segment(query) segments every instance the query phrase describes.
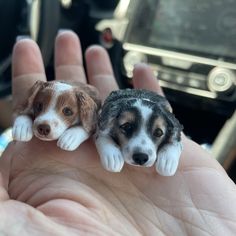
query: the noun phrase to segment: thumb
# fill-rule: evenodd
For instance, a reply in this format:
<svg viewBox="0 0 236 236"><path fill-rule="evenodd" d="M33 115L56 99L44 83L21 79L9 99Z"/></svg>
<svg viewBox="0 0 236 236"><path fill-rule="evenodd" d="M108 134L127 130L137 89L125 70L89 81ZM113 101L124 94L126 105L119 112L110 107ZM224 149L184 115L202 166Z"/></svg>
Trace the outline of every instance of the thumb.
<svg viewBox="0 0 236 236"><path fill-rule="evenodd" d="M12 144L10 144L6 150L4 152L0 158L0 202L4 201L9 199L8 191L8 187L10 171L10 167L11 159L9 151L9 146Z"/></svg>

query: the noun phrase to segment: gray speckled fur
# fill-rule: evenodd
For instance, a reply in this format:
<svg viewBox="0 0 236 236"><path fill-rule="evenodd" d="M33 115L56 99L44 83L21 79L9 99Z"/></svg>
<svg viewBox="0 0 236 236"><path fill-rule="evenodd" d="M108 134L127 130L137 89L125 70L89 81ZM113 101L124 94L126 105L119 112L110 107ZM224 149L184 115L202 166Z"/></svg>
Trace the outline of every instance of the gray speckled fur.
<svg viewBox="0 0 236 236"><path fill-rule="evenodd" d="M169 133L168 137L172 137L172 141L176 140L180 141L180 135L183 127L175 117L174 114L169 111L168 107L170 106L167 100L163 97L159 95L154 92L142 89L126 89L114 91L108 96L103 105L102 110L99 116L99 120L98 125L100 130L106 130L109 123L109 121L114 119L120 114L122 110L128 107L134 103L139 99L140 99L146 104L156 109L159 114L160 112L165 119L168 125L168 133Z"/></svg>
<svg viewBox="0 0 236 236"><path fill-rule="evenodd" d="M99 120L99 128L103 130L104 129L105 129L109 119L113 118L119 114L123 107L130 105L130 103L134 103L138 99L147 99L153 102L153 103L157 103L162 107L167 105L168 101L163 97L153 92L147 90L139 89L123 89L125 90L120 90L114 91L108 96L103 105Z"/></svg>

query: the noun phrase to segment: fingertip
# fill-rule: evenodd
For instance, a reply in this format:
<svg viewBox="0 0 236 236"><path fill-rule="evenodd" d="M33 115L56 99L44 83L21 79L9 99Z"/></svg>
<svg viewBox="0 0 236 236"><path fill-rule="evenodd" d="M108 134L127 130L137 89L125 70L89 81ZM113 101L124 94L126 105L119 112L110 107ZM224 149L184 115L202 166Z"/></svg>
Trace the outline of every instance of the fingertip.
<svg viewBox="0 0 236 236"><path fill-rule="evenodd" d="M152 72L150 67L147 64L143 63L139 63L134 65L133 74L133 80L136 85L137 82L139 86L139 83L143 81L148 75L148 77L152 76L150 77L154 76L153 72Z"/></svg>
<svg viewBox="0 0 236 236"><path fill-rule="evenodd" d="M107 52L102 46L98 45L90 45L86 50L85 54L87 55L94 54L100 54L98 53L102 51L103 53L107 53Z"/></svg>
<svg viewBox="0 0 236 236"><path fill-rule="evenodd" d="M89 47L86 51L85 56L87 68L88 79L90 84L96 87L99 91L103 100L108 96L111 91L118 89L118 88L114 75L110 59L108 54L106 50L100 46L94 45Z"/></svg>
<svg viewBox="0 0 236 236"><path fill-rule="evenodd" d="M134 66L133 75L133 82L134 88L141 89L145 89L150 90L156 92L161 95L164 96L164 94L159 84L158 80L155 75L151 68L151 67L144 63L139 63Z"/></svg>
<svg viewBox="0 0 236 236"><path fill-rule="evenodd" d="M71 36L77 39L78 39L78 37L77 35L73 30L69 29L59 29L57 35L57 39L61 37L68 37L68 35L73 35Z"/></svg>
<svg viewBox="0 0 236 236"><path fill-rule="evenodd" d="M40 73L44 73L44 66L40 50L36 42L29 38L23 38L25 39L18 40L14 46L13 50L12 65L12 73L13 77L17 77L26 74Z"/></svg>
<svg viewBox="0 0 236 236"><path fill-rule="evenodd" d="M98 45L93 45L88 47L85 53L86 63L87 61L87 67L89 68L88 72L91 74L98 74L96 73L103 74L113 74L112 66L110 60L109 56L106 50L102 47ZM97 62L95 63L89 63L91 62Z"/></svg>
<svg viewBox="0 0 236 236"><path fill-rule="evenodd" d="M82 65L82 53L81 46L79 38L76 33L71 30L60 30L56 38L55 43L55 66L66 65Z"/></svg>
<svg viewBox="0 0 236 236"><path fill-rule="evenodd" d="M83 65L82 52L82 50L80 40L77 34L71 30L60 30L56 38L55 43L55 54L54 58L55 62L55 70L56 78L57 80L72 81L78 81L86 83L86 78Z"/></svg>
<svg viewBox="0 0 236 236"><path fill-rule="evenodd" d="M27 38L22 38L17 41L13 48L12 65L12 85L13 107L13 111L17 110L19 107L27 101L28 97L28 91L38 79L39 80L46 81L46 77L44 69L44 66L40 50L36 42L31 39Z"/></svg>
<svg viewBox="0 0 236 236"><path fill-rule="evenodd" d="M107 53L106 51L102 46L98 45L91 45L86 49L85 56L88 57L86 56L90 57L90 55L100 55L98 54L102 51L103 53Z"/></svg>

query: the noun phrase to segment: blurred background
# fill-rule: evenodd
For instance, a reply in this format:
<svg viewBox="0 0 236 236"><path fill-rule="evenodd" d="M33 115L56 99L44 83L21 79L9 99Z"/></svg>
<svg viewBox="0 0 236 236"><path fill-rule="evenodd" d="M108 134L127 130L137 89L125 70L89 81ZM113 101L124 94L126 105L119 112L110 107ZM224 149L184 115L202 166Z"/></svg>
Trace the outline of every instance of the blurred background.
<svg viewBox="0 0 236 236"><path fill-rule="evenodd" d="M135 64L141 62L147 63L151 66L173 107L175 114L184 126L184 131L189 137L203 146L222 164L232 179L236 181L236 81L236 0L210 0L206 1L182 0L177 1L173 0L111 0L107 1L101 0L10 0L6 1L0 0L0 33L1 37L0 54L0 151L4 150L11 137L10 129L11 125L11 55L13 46L18 35L28 35L38 43L42 53L48 79L54 79L53 63L53 55L54 39L59 29L72 29L78 34L81 40L83 51L91 44L99 44L106 48L111 58L116 78L120 88L132 87L132 71Z"/></svg>

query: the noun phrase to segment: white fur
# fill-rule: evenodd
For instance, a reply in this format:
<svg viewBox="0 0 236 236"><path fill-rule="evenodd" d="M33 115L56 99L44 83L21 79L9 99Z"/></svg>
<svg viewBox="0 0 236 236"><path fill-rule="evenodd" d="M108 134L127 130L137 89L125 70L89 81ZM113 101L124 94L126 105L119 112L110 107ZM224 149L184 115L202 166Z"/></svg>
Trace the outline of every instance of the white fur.
<svg viewBox="0 0 236 236"><path fill-rule="evenodd" d="M30 117L26 115L21 115L16 118L16 119L13 126L12 133L13 140L21 141L26 142L31 140L33 135L32 126L32 121Z"/></svg>
<svg viewBox="0 0 236 236"><path fill-rule="evenodd" d="M74 88L70 85L65 83L63 83L56 81L55 83L54 81L53 88L57 93L58 94L62 92L69 91L67 90L71 90Z"/></svg>
<svg viewBox="0 0 236 236"><path fill-rule="evenodd" d="M47 141L48 140L55 140L59 138L65 131L68 128L66 124L62 119L56 112L54 109L53 104L52 104L45 113L39 116L34 120L33 129L34 135L40 139L43 140ZM46 137L42 136L38 133L37 128L39 124L44 124L44 123L49 125L51 130L50 134Z"/></svg>
<svg viewBox="0 0 236 236"><path fill-rule="evenodd" d="M123 148L122 152L124 157L125 162L132 165L136 165L133 160L132 157L138 147L139 151L139 152L144 153L148 155L148 161L142 166L148 167L152 166L156 160L156 147L155 145L147 133L147 123L152 113L152 111L149 107L143 106L140 100L137 100L137 101L134 105L141 113L143 121L141 131L140 129L139 133L130 139L127 145ZM145 140L146 144L142 144L142 140ZM151 150L151 156L149 153Z"/></svg>
<svg viewBox="0 0 236 236"><path fill-rule="evenodd" d="M55 110L55 108L58 96L63 92L72 90L73 87L71 85L59 82L55 82L53 85L53 89L55 92L55 94L52 99L49 106L46 111L41 115L40 115L34 120L33 129L34 135L40 139L45 141L54 140L58 139L65 131L68 128L66 123L65 123L60 115L59 116ZM40 124L44 124L44 123L49 125L51 130L50 134L46 137L39 134L37 130L37 126Z"/></svg>
<svg viewBox="0 0 236 236"><path fill-rule="evenodd" d="M138 134L129 140L128 144L124 147L122 151L124 158L125 162L132 165L136 165L133 160L132 157L135 152L136 151L138 147L139 152L144 153L148 155L148 161L144 164L141 166L148 167L149 167L153 165L156 160L156 147L155 145L148 135L145 129L147 127L142 127L142 128ZM142 144L142 140L145 140L146 144ZM151 151L152 154L150 155L149 151Z"/></svg>
<svg viewBox="0 0 236 236"><path fill-rule="evenodd" d="M145 119L145 123L146 122L152 113L152 111L149 107L142 105L142 104L141 100L136 100L138 101L134 103L134 106L138 108L138 109L141 113L142 114L142 118Z"/></svg>
<svg viewBox="0 0 236 236"><path fill-rule="evenodd" d="M160 175L167 176L173 176L176 172L178 166L179 160L181 153L182 149L182 145L181 142L177 142L172 144L167 144L164 146L159 150L156 165L156 170Z"/></svg>
<svg viewBox="0 0 236 236"><path fill-rule="evenodd" d="M72 151L76 149L80 144L89 138L89 134L85 131L83 127L78 126L76 127L72 127L66 130L60 137L57 142L57 144L60 148L68 151Z"/></svg>
<svg viewBox="0 0 236 236"><path fill-rule="evenodd" d="M101 159L101 162L104 168L109 171L114 172L120 172L124 164L124 160L121 152L119 147L116 145L114 143L109 137L105 136L99 136L95 142L97 149Z"/></svg>

